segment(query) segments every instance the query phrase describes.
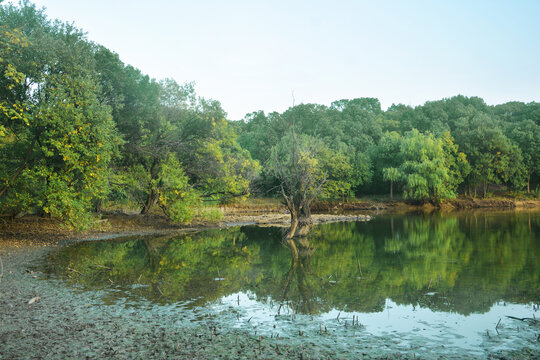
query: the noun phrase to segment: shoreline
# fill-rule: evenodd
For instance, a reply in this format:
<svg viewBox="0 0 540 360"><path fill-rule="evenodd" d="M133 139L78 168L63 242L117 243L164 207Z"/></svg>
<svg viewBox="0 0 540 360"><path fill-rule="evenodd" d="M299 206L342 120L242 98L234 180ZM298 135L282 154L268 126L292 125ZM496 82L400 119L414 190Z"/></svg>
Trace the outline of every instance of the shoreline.
<svg viewBox="0 0 540 360"><path fill-rule="evenodd" d="M157 213L142 215L117 211L104 212L100 219L96 219L92 229L81 232L66 229L59 220L29 215L14 219L0 218L0 246L8 246L12 244L31 243L37 246L73 240L138 235L153 235L198 231L208 229L247 225L286 227L290 222L290 217L284 206L274 201L273 204L247 204L223 206L219 207L224 215L222 219L216 222L196 221L189 225L171 223L164 215ZM540 200L518 200L502 198L498 199L455 199L439 206L429 204L413 204L400 201L382 201L318 202L314 204L312 218L314 224L347 221L370 221L372 214L387 213L429 212L480 211L508 211L533 210L540 209Z"/></svg>

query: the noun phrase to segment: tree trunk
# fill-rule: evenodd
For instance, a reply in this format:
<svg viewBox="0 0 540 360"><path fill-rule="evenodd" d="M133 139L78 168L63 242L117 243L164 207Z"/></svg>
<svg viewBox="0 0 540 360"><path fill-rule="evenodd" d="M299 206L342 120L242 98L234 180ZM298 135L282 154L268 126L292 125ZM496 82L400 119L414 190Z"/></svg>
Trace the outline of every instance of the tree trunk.
<svg viewBox="0 0 540 360"><path fill-rule="evenodd" d="M154 159L150 169L150 177L151 179L148 185L148 193L147 197L146 202L143 207L140 214L143 215L148 213L156 202L158 197L158 193L154 186L153 181L158 179L159 175L157 169L158 171L158 160Z"/></svg>
<svg viewBox="0 0 540 360"><path fill-rule="evenodd" d="M103 201L100 199L99 199L94 202L94 209L95 213L100 214L102 212L103 206Z"/></svg>
<svg viewBox="0 0 540 360"><path fill-rule="evenodd" d="M291 215L291 220L290 227L287 234L285 236L285 240L287 241L292 239L295 235L298 224L298 216L295 209L290 207L289 206L289 210Z"/></svg>
<svg viewBox="0 0 540 360"><path fill-rule="evenodd" d="M150 188L145 205L143 207L140 213L142 215L148 214L150 210L156 202L157 200L157 192L152 188Z"/></svg>
<svg viewBox="0 0 540 360"><path fill-rule="evenodd" d="M530 194L530 175L527 179L527 193Z"/></svg>
<svg viewBox="0 0 540 360"><path fill-rule="evenodd" d="M390 184L390 198L392 202L393 200L393 182L391 179Z"/></svg>
<svg viewBox="0 0 540 360"><path fill-rule="evenodd" d="M11 185L18 177L26 167L29 161L34 147L38 137L34 137L30 146L28 149L22 164L20 166L15 172L13 176L9 179L6 185L0 191L0 198L7 192Z"/></svg>
<svg viewBox="0 0 540 360"><path fill-rule="evenodd" d="M487 191L487 184L485 181L483 184L483 199L486 199Z"/></svg>
<svg viewBox="0 0 540 360"><path fill-rule="evenodd" d="M311 218L311 213L309 204L304 204L299 212L298 221L298 227L294 236L297 237L302 237L307 236L307 235L311 229L313 222Z"/></svg>

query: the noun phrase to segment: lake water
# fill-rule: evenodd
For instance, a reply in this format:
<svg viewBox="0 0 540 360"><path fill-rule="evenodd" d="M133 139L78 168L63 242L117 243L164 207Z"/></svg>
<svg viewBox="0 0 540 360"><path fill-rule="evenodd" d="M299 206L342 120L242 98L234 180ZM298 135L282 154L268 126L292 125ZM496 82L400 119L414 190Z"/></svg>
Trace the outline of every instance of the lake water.
<svg viewBox="0 0 540 360"><path fill-rule="evenodd" d="M395 350L420 352L427 347L448 354L459 352L479 355L500 349L528 348L532 352L538 351L540 327L535 321L540 300L540 212L476 212L441 214L378 215L368 222L324 224L314 227L307 238L297 242L299 257L294 260L291 250L281 242L283 228L247 226L156 238L146 237L76 243L53 252L47 263L47 273L65 280L78 290L98 292L106 304L123 304L127 307L152 311L172 311L179 308L187 316L183 327L209 316L218 317L225 328L244 329L266 336L277 336L292 339L310 334L320 334L322 343L330 335L334 342L354 343L355 339L371 337L387 340Z"/></svg>

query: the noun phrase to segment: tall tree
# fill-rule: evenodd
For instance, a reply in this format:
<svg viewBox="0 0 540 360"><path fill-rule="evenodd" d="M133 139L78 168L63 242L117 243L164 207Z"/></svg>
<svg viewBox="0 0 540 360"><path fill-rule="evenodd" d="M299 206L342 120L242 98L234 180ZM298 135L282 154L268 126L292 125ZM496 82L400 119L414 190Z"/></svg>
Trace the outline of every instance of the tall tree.
<svg viewBox="0 0 540 360"><path fill-rule="evenodd" d="M296 236L305 236L312 224L311 213L311 205L313 201L321 192L327 180L328 174L320 160L324 145L321 141L306 135L297 135L293 132L282 139L279 144L274 147L272 156L269 161L268 166L271 172L279 182L280 190L285 205L290 212L291 220L291 227L285 239L289 240Z"/></svg>
<svg viewBox="0 0 540 360"><path fill-rule="evenodd" d="M12 213L36 210L65 220L69 226L84 227L89 223L91 207L96 198L105 197L108 165L119 142L111 119L110 108L99 101L101 88L93 70L95 66L92 46L85 38L82 32L70 25L57 22L51 23L42 12L27 2L22 2L19 8L9 4L0 6L1 42L9 46L1 46L0 85L2 104L0 113L2 158L0 169L2 188L0 192L0 205L4 210Z"/></svg>
<svg viewBox="0 0 540 360"><path fill-rule="evenodd" d="M451 142L447 145L449 151L445 151L445 140L438 138L431 134L423 134L416 130L405 133L400 147L401 155L403 162L398 169L404 183L404 194L406 198L423 201L430 201L437 203L456 196L457 185L462 177L462 162L466 161L464 155L457 152L457 148L452 147L451 139L446 140Z"/></svg>
<svg viewBox="0 0 540 360"><path fill-rule="evenodd" d="M465 121L460 124L456 130L456 138L459 139L460 148L466 153L471 166L471 171L468 178L469 183L475 186L478 184L482 186L483 197L487 196L488 185L506 183L512 184L516 188L521 188L525 183L524 170L522 157L520 149L509 140L504 134L494 119L486 114L481 113L474 116L469 121Z"/></svg>

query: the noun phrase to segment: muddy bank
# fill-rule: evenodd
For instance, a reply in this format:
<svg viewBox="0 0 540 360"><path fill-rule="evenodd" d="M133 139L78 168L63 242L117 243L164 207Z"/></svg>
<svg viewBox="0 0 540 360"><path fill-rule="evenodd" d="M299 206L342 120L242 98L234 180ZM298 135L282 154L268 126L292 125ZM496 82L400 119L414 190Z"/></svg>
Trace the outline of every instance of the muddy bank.
<svg viewBox="0 0 540 360"><path fill-rule="evenodd" d="M290 214L269 213L271 214L257 215L229 215L225 216L224 221L219 224L223 226L249 225L253 224L261 226L276 226L285 227L290 225ZM350 221L367 221L371 220L371 216L367 215L345 214L341 215L325 214L313 214L312 217L313 224L317 224Z"/></svg>
<svg viewBox="0 0 540 360"><path fill-rule="evenodd" d="M223 218L217 222L195 221L191 225L172 224L163 214L158 212L145 215L117 211L101 214L100 218L95 221L91 229L82 233L73 232L63 227L61 222L55 219L45 218L34 216L28 216L12 219L0 216L0 241L28 241L47 244L52 241L87 238L106 235L162 233L168 233L180 231L193 231L209 228L234 226L241 224L278 225L283 226L289 224L289 216L287 210L275 199L268 201L224 206L220 208L223 214ZM430 204L416 204L394 201L377 202L371 201L329 202L316 202L313 206L313 215L314 223L318 223L342 221L364 221L370 218L355 214L359 212L370 214L385 211L404 213L411 211L432 211L443 210L447 211L467 209L540 209L540 200L486 199L455 199L438 206ZM346 214L350 211L356 215Z"/></svg>
<svg viewBox="0 0 540 360"><path fill-rule="evenodd" d="M362 210L378 210L401 211L411 211L431 209L442 209L449 210L454 209L458 210L463 209L489 209L512 208L540 208L540 200L530 199L532 200L498 199L472 199L460 198L451 200L437 206L429 203L420 204L411 202L395 201L371 202L362 201L352 202L321 202L314 204L313 211L339 211Z"/></svg>
<svg viewBox="0 0 540 360"><path fill-rule="evenodd" d="M10 244L14 246L25 246L29 244L44 246L61 242L68 242L73 239L82 240L91 238L102 237L155 234L165 234L189 231L197 231L205 229L243 225L257 225L288 226L290 222L290 215L285 212L272 212L263 214L248 214L226 213L220 221L214 222L194 222L189 225L175 224L170 222L165 216L158 214L142 215L118 213L104 215L101 219L97 220L92 229L84 232L75 232L63 227L59 220L30 216L9 220L5 219L0 222L0 244ZM368 215L352 214L312 214L313 224L348 221L368 221L372 218Z"/></svg>
<svg viewBox="0 0 540 360"><path fill-rule="evenodd" d="M540 200L534 199L523 200L507 198L487 199L479 199L460 198L447 201L440 205L435 205L428 203L420 203L401 201L369 201L365 200L353 201L321 201L315 202L312 206L312 211L316 213L351 211L359 211L361 210L374 211L386 210L391 211L413 211L429 209L487 209L491 208L495 209L502 208L540 208ZM221 208L225 215L253 214L286 213L286 208L278 203L269 205L246 204L245 206L240 205L232 206L225 206Z"/></svg>

